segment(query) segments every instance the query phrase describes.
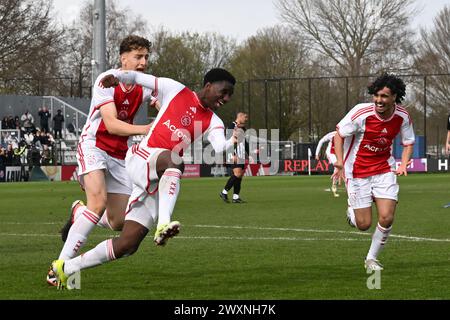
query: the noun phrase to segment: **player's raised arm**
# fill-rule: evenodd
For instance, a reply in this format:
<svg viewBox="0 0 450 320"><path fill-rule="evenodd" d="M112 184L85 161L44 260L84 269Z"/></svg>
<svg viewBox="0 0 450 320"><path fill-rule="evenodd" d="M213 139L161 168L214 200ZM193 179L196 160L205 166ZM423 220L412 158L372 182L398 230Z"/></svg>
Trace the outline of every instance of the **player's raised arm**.
<svg viewBox="0 0 450 320"><path fill-rule="evenodd" d="M157 79L154 75L147 74L140 72L127 70L122 72L122 70L117 72L115 76L111 74L104 77L100 82L103 87L107 88L117 86L120 82L126 84L137 84L146 87L150 89L155 90L157 86Z"/></svg>
<svg viewBox="0 0 450 320"><path fill-rule="evenodd" d="M238 141L237 137L238 133L235 129L232 135L227 141L224 132L224 126L223 122L219 117L214 114L211 121L210 127L208 130L207 139L211 144L213 148L216 153L223 152L234 147L234 144Z"/></svg>
<svg viewBox="0 0 450 320"><path fill-rule="evenodd" d="M108 104L103 106L102 106L100 110L102 117L104 123L109 133L119 136L121 136L146 135L150 129L151 124L143 125L134 125L118 119L117 112L115 104L112 102Z"/></svg>
<svg viewBox="0 0 450 320"><path fill-rule="evenodd" d="M344 146L344 138L343 138L337 133L334 137L335 151L336 159L337 159L333 166L334 166L336 170L335 171L332 176L331 179L338 181L340 185L341 181L345 179L343 163Z"/></svg>

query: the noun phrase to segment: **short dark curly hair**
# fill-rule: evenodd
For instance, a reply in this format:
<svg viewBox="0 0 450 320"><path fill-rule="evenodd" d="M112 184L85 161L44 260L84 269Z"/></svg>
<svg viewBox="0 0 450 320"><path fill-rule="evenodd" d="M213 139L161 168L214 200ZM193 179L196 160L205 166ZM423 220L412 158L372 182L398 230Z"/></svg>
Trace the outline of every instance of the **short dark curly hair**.
<svg viewBox="0 0 450 320"><path fill-rule="evenodd" d="M206 83L210 83L222 81L227 81L234 85L235 85L236 81L235 77L232 74L226 70L221 68L213 68L205 74L203 82L203 85L206 85Z"/></svg>
<svg viewBox="0 0 450 320"><path fill-rule="evenodd" d="M385 87L389 88L393 94L396 94L396 103L400 103L404 99L406 92L406 86L402 79L391 74L385 73L380 76L372 83L368 87L368 93L372 95L376 94L377 92Z"/></svg>
<svg viewBox="0 0 450 320"><path fill-rule="evenodd" d="M135 35L130 35L123 39L120 45L119 51L120 55L123 53L138 49L145 48L149 51L152 44L150 41L145 38Z"/></svg>

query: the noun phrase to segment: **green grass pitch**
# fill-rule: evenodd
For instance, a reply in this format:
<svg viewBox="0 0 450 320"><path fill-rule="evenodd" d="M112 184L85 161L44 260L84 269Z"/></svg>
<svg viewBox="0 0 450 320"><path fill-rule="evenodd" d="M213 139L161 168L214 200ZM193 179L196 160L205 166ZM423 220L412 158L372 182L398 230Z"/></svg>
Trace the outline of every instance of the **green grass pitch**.
<svg viewBox="0 0 450 320"><path fill-rule="evenodd" d="M341 197L333 198L331 193L323 190L330 187L328 176L262 177L244 177L241 195L248 202L244 204L226 204L217 197L227 178L184 179L173 218L182 222L182 231L163 248L155 247L152 242L153 228L135 255L81 272L81 290L60 292L46 284L45 275L50 262L57 257L62 246L58 231L67 219L69 207L73 200L84 197L76 182L20 183L0 183L1 208L0 213L0 299L194 299L198 300L229 299L285 299L289 300L310 299L450 299L450 209L441 207L450 201L450 174L412 174L407 177L400 177L400 198L392 233L380 258L385 267L381 274L381 289L368 290L366 283L368 276L363 267L363 260L368 250L375 222L369 232L358 232L347 225L345 217L346 197L344 190L340 188ZM85 250L118 233L96 228L91 235Z"/></svg>

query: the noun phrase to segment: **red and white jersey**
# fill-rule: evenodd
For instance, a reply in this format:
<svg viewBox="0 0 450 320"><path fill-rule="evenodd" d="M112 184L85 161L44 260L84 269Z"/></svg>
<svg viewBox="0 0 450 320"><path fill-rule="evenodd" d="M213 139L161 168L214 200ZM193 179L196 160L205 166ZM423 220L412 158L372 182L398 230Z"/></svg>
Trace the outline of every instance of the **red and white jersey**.
<svg viewBox="0 0 450 320"><path fill-rule="evenodd" d="M140 144L152 148L162 148L171 150L182 156L185 149L196 139L207 133L207 139L212 143L217 139L223 139L224 124L222 120L210 109L203 106L195 93L182 84L174 80L167 78L158 78L148 75L151 79L151 86L154 90L155 96L161 104L160 110L149 132Z"/></svg>
<svg viewBox="0 0 450 320"><path fill-rule="evenodd" d="M120 83L116 88L104 88L99 85L100 80L107 74L117 75L118 69L111 69L99 75L93 87L93 91L89 113L87 121L83 129L79 142L90 141L95 141L95 146L104 151L109 155L115 158L121 159L125 159L126 153L131 142L129 137L123 136L119 136L108 133L100 112L101 107L113 101L117 110L118 119L128 123L132 124L140 105L145 101L151 98L152 90L138 85L133 85L127 89L124 84Z"/></svg>
<svg viewBox="0 0 450 320"><path fill-rule="evenodd" d="M326 154L335 154L334 147L334 137L336 133L336 131L333 131L328 133L320 139L316 148L316 152L315 155L318 156L322 147L323 144L327 142L328 142L328 144L326 150Z"/></svg>
<svg viewBox="0 0 450 320"><path fill-rule="evenodd" d="M412 145L416 142L411 119L405 108L396 104L394 112L390 118L385 120L377 116L374 103L364 103L356 105L337 125L337 132L342 138L346 138L344 142L344 165L346 178L363 178L389 172L395 170L395 160L392 155L392 142L400 132L403 146Z"/></svg>

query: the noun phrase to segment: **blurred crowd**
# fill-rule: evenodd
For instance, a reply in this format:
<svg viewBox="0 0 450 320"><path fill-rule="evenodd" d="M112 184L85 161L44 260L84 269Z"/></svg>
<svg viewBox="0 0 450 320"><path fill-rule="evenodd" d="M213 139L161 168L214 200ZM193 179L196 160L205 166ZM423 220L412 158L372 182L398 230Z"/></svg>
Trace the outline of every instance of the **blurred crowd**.
<svg viewBox="0 0 450 320"><path fill-rule="evenodd" d="M5 116L1 121L0 154L0 165L8 166L25 164L34 165L51 165L55 163L54 158L55 144L58 139L62 139L62 132L64 117L59 109L53 119L53 130L54 136L49 130L49 122L51 115L47 107L43 107L38 110L39 123L37 126L34 118L28 110L20 116Z"/></svg>

